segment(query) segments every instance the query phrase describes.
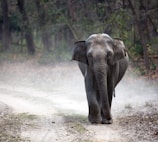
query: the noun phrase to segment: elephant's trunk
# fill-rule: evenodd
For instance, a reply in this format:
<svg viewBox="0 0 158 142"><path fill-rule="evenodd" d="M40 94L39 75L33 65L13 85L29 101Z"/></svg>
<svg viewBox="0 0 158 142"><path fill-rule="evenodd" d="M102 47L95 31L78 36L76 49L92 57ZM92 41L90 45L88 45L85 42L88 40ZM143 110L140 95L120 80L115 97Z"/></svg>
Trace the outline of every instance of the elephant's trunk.
<svg viewBox="0 0 158 142"><path fill-rule="evenodd" d="M94 65L94 73L96 78L98 90L99 92L98 96L99 94L99 101L101 112L102 118L103 123L109 123L108 121L112 120L111 119L111 112L109 103L108 98L107 80L107 73L108 67L105 65Z"/></svg>

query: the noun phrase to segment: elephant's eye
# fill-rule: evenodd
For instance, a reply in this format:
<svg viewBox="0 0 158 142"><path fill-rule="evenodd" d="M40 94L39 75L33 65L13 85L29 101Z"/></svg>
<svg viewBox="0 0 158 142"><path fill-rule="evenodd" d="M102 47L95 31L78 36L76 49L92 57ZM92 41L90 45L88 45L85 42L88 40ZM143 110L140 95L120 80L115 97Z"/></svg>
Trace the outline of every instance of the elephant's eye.
<svg viewBox="0 0 158 142"><path fill-rule="evenodd" d="M92 58L92 54L90 53L89 52L87 56L89 57L87 58Z"/></svg>
<svg viewBox="0 0 158 142"><path fill-rule="evenodd" d="M108 59L110 59L112 55L112 52L110 51L108 51L107 56Z"/></svg>

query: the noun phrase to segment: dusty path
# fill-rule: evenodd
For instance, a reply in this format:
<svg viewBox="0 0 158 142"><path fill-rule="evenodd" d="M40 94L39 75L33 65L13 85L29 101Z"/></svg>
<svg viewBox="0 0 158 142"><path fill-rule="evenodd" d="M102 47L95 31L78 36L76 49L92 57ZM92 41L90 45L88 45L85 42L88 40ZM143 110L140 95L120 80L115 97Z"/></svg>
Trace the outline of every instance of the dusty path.
<svg viewBox="0 0 158 142"><path fill-rule="evenodd" d="M87 112L88 114L86 97L84 89L83 77L81 75L78 68L75 64L61 64L49 66L40 66L33 63L28 62L24 63L15 63L11 64L7 63L1 63L0 78L0 102L7 104L11 108L13 113L20 114L25 113L29 115L33 115L37 116L36 119L31 120L26 117L25 127L22 129L21 136L32 142L60 142L65 141L69 142L76 141L83 142L81 141L107 142L111 142L115 141L120 142L132 141L132 137L127 134L123 135L126 130L122 121L124 118L125 120L129 113L130 115L134 114L138 111L143 112L150 109L151 107L156 108L153 104L158 100L158 91L154 86L150 86L143 80L134 78L128 75L116 89L116 97L113 102L112 111L114 122L112 125L91 125L87 120ZM156 122L156 129L158 126ZM130 130L128 129L128 130L130 134Z"/></svg>

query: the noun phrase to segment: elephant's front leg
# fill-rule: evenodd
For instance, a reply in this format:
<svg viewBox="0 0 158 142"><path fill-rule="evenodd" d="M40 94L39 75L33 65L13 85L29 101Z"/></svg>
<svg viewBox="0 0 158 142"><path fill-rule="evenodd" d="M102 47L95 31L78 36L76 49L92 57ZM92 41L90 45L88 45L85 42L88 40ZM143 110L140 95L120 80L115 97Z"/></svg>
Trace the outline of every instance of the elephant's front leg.
<svg viewBox="0 0 158 142"><path fill-rule="evenodd" d="M107 84L107 90L108 100L110 112L111 114L111 111L112 99L115 92L113 91L115 91L114 86L114 79L111 75L111 77L109 77L107 81L108 81ZM107 119L105 115L102 113L102 123L105 124L112 124L113 122L112 117L111 115L110 119ZM101 109L104 110L104 108Z"/></svg>
<svg viewBox="0 0 158 142"><path fill-rule="evenodd" d="M93 84L94 84L92 79L90 76L90 79L88 75L85 79L85 83L87 98L88 102L89 112L88 118L91 123L95 123L100 124L102 122L101 113L100 107L99 103L97 99L97 92L94 87Z"/></svg>

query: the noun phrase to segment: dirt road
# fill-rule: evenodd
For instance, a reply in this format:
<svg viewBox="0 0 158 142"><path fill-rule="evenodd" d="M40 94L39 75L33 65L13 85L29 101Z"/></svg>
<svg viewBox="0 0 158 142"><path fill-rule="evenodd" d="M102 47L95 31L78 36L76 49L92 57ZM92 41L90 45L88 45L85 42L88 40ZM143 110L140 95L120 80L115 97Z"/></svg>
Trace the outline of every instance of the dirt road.
<svg viewBox="0 0 158 142"><path fill-rule="evenodd" d="M1 63L0 78L0 115L3 116L1 121L4 127L8 124L3 120L15 121L15 126L12 122L13 129L12 130L9 126L7 130L9 133L15 130L21 130L15 134L20 137L14 141L48 142L92 142L131 142L138 141L147 142L151 140L156 142L158 138L158 115L157 111L158 105L158 91L156 87L150 83L136 77L130 72L118 86L116 90L116 97L113 101L112 112L114 123L111 125L92 125L88 122L87 117L88 110L87 105L86 95L85 95L83 78L76 64L74 63L61 63L54 65L41 66L35 63L29 61L24 63ZM0 135L0 142L11 138L3 135ZM0 130L1 132L3 127L2 126Z"/></svg>

